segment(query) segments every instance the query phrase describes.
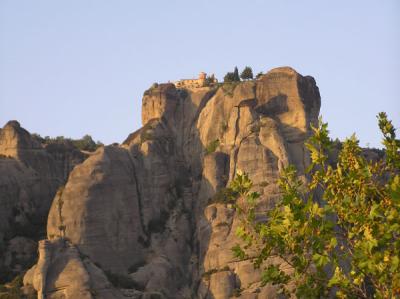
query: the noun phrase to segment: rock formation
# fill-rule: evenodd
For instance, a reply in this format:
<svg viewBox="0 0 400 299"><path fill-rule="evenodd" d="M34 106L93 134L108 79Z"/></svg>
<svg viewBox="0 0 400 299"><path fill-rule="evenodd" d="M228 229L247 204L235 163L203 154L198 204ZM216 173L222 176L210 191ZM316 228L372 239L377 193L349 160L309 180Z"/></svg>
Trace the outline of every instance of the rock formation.
<svg viewBox="0 0 400 299"><path fill-rule="evenodd" d="M98 150L86 160L73 169L65 186L54 198L48 217L47 236L51 254L41 256L37 265L26 274L24 283L33 287L48 298L118 298L122 296L134 298L229 298L235 296L242 298L276 298L274 287L270 285L262 286L260 282L260 272L254 269L250 261L239 261L233 257L231 249L238 241L234 233L239 221L234 209L230 205L214 201L216 192L227 186L239 169L248 173L256 188L262 195L259 209L263 210L280 198L276 181L283 166L294 164L302 175L309 162L303 143L310 133L310 123L316 123L320 106L320 95L314 79L308 76L304 77L291 68L285 67L272 70L257 80L192 89L178 89L172 84L161 84L145 91L142 104L142 128L130 135L121 146L107 146ZM111 280L117 276L132 281L131 293L111 287L105 279L104 273ZM77 269L71 277L72 266Z"/></svg>
<svg viewBox="0 0 400 299"><path fill-rule="evenodd" d="M0 281L14 276L32 265L35 260L37 245L35 241L39 238L43 238L45 234L45 225L50 207L57 189L64 184L73 167L84 160L85 155L72 146L52 144L46 147L27 131L21 127L17 121L9 121L0 131Z"/></svg>
<svg viewBox="0 0 400 299"><path fill-rule="evenodd" d="M24 278L24 282L29 281L37 291L38 299L50 298L71 298L90 299L99 296L102 298L124 298L121 292L114 288L112 286L105 276L103 272L88 259L82 256L75 246L65 240L58 239L54 241L45 240L39 241L39 258L37 264L28 271Z"/></svg>

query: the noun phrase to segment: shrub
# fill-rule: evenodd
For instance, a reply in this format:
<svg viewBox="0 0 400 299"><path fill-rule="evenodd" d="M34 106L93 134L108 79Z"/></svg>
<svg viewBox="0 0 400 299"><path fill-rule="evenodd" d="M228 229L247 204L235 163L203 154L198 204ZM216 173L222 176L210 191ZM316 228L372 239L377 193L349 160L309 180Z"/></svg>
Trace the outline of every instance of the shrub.
<svg viewBox="0 0 400 299"><path fill-rule="evenodd" d="M228 127L228 123L224 121L222 121L221 124L221 130L220 128L221 133L223 133L227 131Z"/></svg>
<svg viewBox="0 0 400 299"><path fill-rule="evenodd" d="M60 186L58 190L56 195L58 198L57 203L57 207L58 211L59 221L60 225L58 227L60 234L59 236L63 238L65 237L66 225L64 224L64 220L62 214L62 210L64 203L62 196L65 186L63 185L64 186Z"/></svg>
<svg viewBox="0 0 400 299"><path fill-rule="evenodd" d="M229 187L225 188L222 188L218 190L212 198L211 197L210 203L224 203L222 204L234 203L238 197L239 194Z"/></svg>
<svg viewBox="0 0 400 299"><path fill-rule="evenodd" d="M154 138L152 133L148 130L144 130L141 134L140 137L141 143L144 143L146 141L153 140Z"/></svg>
<svg viewBox="0 0 400 299"><path fill-rule="evenodd" d="M21 290L21 288L23 285L23 280L22 275L18 275L9 283L5 285L1 285L0 288L0 299L18 299L23 298L23 294Z"/></svg>
<svg viewBox="0 0 400 299"><path fill-rule="evenodd" d="M220 143L219 139L217 139L215 140L210 142L207 146L205 150L206 152L205 154L207 155L211 153L215 152L218 147Z"/></svg>
<svg viewBox="0 0 400 299"><path fill-rule="evenodd" d="M265 74L263 72L259 72L256 76L256 79L258 79Z"/></svg>
<svg viewBox="0 0 400 299"><path fill-rule="evenodd" d="M78 149L92 152L96 150L99 147L104 145L101 142L97 141L97 143L94 141L90 135L86 134L81 139L71 140L73 145L77 147Z"/></svg>
<svg viewBox="0 0 400 299"><path fill-rule="evenodd" d="M77 149L82 150L93 152L94 151L98 148L105 145L103 143L99 141L95 142L91 136L87 134L83 136L83 137L79 139L75 139L67 138L63 136L58 136L54 138L50 138L49 136L45 136L43 139L39 134L33 134L33 135L36 139L42 143L47 145L54 144L70 144L74 145Z"/></svg>

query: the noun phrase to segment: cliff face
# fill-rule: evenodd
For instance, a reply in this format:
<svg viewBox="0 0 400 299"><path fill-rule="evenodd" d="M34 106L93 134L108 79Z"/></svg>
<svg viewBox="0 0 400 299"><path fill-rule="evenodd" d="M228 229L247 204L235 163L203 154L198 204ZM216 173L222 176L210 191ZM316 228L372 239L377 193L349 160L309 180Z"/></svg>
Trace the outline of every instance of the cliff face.
<svg viewBox="0 0 400 299"><path fill-rule="evenodd" d="M240 293L243 298L267 298L275 295L273 287L269 285L261 287L259 274L249 261L238 261L232 255L231 248L239 242L234 233L239 221L232 206L212 201L217 190L226 187L239 169L248 173L262 197L259 209L263 210L279 198L279 192L276 182L281 168L293 163L302 175L309 162L303 143L310 133L310 123L316 123L320 106L319 92L313 77L304 77L287 67L272 70L258 80L193 89L177 89L173 84L162 84L145 92L142 104L142 128L129 136L122 146L108 146L100 149L72 171L63 191L58 192L54 199L49 213L47 227L48 242L56 244L63 235L80 254L63 256L65 264L72 259L81 259L82 265L89 264L81 279L77 276L71 281L63 280L65 286L73 284L94 298L117 298L115 293L101 293L94 282L99 281L87 269L100 274L104 271L129 278L134 283L136 291L123 295L132 298L155 296L159 298L229 298ZM31 270L24 283L31 286L38 277L47 277L46 288L38 290L50 298L72 298L67 291L56 287L58 280L67 275L69 270L61 266L55 249L46 271ZM118 291L107 285L108 290Z"/></svg>
<svg viewBox="0 0 400 299"><path fill-rule="evenodd" d="M37 246L35 242L39 237L43 238L45 234L45 226L51 203L58 187L65 183L69 173L75 165L82 162L86 156L75 148L64 145L50 145L46 148L16 121L9 121L0 131L0 268L0 280L9 278L24 270L35 261Z"/></svg>

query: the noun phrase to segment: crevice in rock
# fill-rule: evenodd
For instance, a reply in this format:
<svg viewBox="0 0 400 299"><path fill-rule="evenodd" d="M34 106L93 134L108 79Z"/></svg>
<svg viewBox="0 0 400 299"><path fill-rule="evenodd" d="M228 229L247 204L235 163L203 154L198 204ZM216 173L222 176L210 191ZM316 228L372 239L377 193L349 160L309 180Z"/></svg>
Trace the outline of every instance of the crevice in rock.
<svg viewBox="0 0 400 299"><path fill-rule="evenodd" d="M128 156L132 166L132 173L134 180L136 190L136 194L138 199L139 212L140 222L143 231L147 238L144 242L146 245L149 241L149 234L146 227L144 222L143 209L143 202L138 179L137 177L135 164L130 152L127 152Z"/></svg>
<svg viewBox="0 0 400 299"><path fill-rule="evenodd" d="M237 108L237 118L235 122L235 130L234 145L236 145L236 140L239 133L239 129L240 113L240 106L235 107Z"/></svg>

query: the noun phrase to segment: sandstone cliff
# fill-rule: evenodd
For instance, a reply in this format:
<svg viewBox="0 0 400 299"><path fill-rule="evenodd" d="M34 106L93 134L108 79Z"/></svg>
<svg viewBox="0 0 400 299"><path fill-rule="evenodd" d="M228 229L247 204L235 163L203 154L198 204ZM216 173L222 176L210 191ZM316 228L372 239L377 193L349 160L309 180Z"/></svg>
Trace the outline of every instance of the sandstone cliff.
<svg viewBox="0 0 400 299"><path fill-rule="evenodd" d="M226 186L239 169L248 173L262 196L260 210L272 205L279 195L276 182L281 168L290 163L295 165L302 175L309 162L303 143L310 133L310 124L317 121L320 105L320 94L313 78L302 76L292 69L285 67L272 70L258 80L192 89L178 89L172 84L163 84L145 91L142 103L142 128L129 136L121 146L108 146L100 149L72 171L65 186L54 198L48 217L47 234L51 255L44 255L25 277L24 284L34 286L45 298L78 298L67 290L80 290L84 298L118 298L122 296L134 298L228 298L235 296L242 298L276 298L273 286L261 286L259 271L254 270L250 261L237 261L232 255L231 249L238 241L234 234L238 219L234 209L227 204L216 202L214 197L217 191ZM116 277L124 278L132 282L131 292L115 289L104 281L104 273L111 280ZM79 269L72 280L71 263L77 263Z"/></svg>
<svg viewBox="0 0 400 299"><path fill-rule="evenodd" d="M36 251L37 245L35 241L44 237L48 212L58 187L64 184L73 167L84 160L85 155L74 147L66 145L55 144L45 147L16 121L9 121L0 131L0 281L8 279L24 270L34 262L37 256Z"/></svg>

